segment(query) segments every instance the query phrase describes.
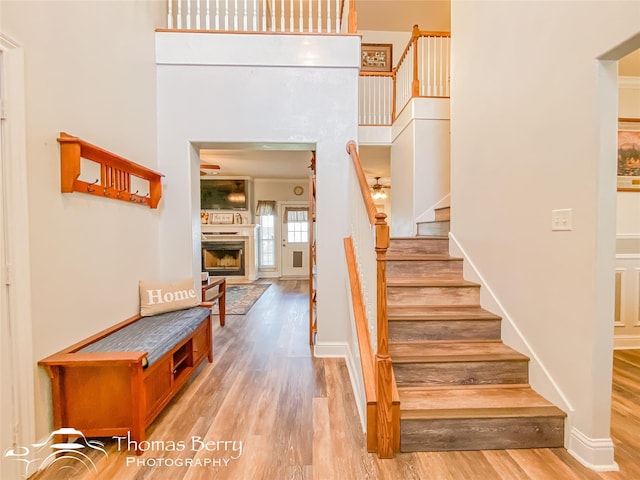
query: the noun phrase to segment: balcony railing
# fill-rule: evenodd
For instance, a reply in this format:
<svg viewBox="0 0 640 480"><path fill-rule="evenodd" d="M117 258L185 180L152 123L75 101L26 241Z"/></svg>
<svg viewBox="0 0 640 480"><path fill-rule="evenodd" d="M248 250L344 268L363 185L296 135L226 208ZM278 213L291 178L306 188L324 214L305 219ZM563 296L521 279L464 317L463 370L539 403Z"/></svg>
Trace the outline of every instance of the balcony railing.
<svg viewBox="0 0 640 480"><path fill-rule="evenodd" d="M167 28L171 30L253 32L276 33L357 33L356 0L167 0ZM359 125L391 125L411 99L417 97L449 97L450 63L450 33L422 31L415 25L409 42L395 68L390 72L361 72L359 84Z"/></svg>
<svg viewBox="0 0 640 480"><path fill-rule="evenodd" d="M355 33L355 0L167 0L167 29L174 29L248 32L291 33Z"/></svg>
<svg viewBox="0 0 640 480"><path fill-rule="evenodd" d="M413 29L411 38L396 67L389 73L360 72L359 125L391 125L413 97L449 97L450 63L450 33L421 31L416 24Z"/></svg>

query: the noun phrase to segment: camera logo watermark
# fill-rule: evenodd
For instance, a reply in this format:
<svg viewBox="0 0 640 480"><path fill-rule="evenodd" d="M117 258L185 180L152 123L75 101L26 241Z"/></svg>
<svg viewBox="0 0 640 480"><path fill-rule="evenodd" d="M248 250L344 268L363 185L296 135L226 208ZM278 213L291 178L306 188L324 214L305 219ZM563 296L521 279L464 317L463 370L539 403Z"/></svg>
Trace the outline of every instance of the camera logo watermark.
<svg viewBox="0 0 640 480"><path fill-rule="evenodd" d="M69 470L70 475L82 470L99 472L96 466L88 454L98 452L106 458L108 455L102 442L86 438L82 432L73 428L61 428L51 433L45 441L27 446L19 446L9 449L4 453L3 458L18 462L21 466L21 474L25 479L37 472L49 469ZM73 442L55 443L55 435L62 435L68 437L75 438Z"/></svg>

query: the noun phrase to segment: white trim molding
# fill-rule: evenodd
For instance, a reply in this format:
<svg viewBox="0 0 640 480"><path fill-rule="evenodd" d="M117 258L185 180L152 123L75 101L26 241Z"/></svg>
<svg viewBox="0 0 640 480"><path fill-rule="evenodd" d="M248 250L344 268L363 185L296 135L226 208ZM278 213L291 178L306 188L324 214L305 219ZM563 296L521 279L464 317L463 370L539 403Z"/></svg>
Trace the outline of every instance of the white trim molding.
<svg viewBox="0 0 640 480"><path fill-rule="evenodd" d="M601 438L593 439L587 436L576 428L571 428L569 433L568 452L582 464L592 470L601 472L608 471L619 471L619 466L614 460L614 444L610 438Z"/></svg>
<svg viewBox="0 0 640 480"><path fill-rule="evenodd" d="M11 406L2 405L2 414L10 414L9 418L3 418L3 428L9 428L11 441L19 445L26 445L35 442L35 412L33 340L32 333L30 273L29 230L27 178L24 51L21 46L0 32L0 68L2 75L0 98L3 102L2 119L0 123L2 139L0 143L1 153L0 192L3 196L0 202L0 221L4 235L1 243L6 242L1 251L2 303L6 303L0 314L3 341L2 350L6 349L2 356L2 374L11 378L3 378L3 388L11 389Z"/></svg>
<svg viewBox="0 0 640 480"><path fill-rule="evenodd" d="M640 88L640 77L632 76L619 76L618 79L618 84L620 88Z"/></svg>

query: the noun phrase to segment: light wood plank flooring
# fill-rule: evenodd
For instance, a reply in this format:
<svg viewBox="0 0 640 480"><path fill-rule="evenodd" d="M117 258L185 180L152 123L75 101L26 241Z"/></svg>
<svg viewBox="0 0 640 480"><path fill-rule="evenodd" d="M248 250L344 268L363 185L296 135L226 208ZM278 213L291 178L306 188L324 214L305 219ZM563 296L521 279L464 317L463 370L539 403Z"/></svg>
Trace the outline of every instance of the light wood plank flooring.
<svg viewBox="0 0 640 480"><path fill-rule="evenodd" d="M37 480L79 479L156 480L259 480L312 480L415 479L454 480L531 479L568 480L595 479L626 480L640 478L640 370L640 351L615 352L612 430L620 472L598 474L583 467L563 449L522 450L397 454L393 460L381 460L365 451L365 441L357 414L345 362L338 359L314 359L307 343L308 308L307 281L280 281L273 284L246 316L229 316L225 327L221 328L214 322L214 363L206 365L195 379L172 402L148 430L148 441L185 442L183 451L150 450L136 458L122 446L119 452L116 442L105 438L107 455L92 455L98 471L60 469L53 466L36 476ZM193 438L211 443L217 450L194 452ZM233 446L218 441L243 441L241 456L232 450ZM174 465L188 459L193 463L191 467ZM160 466L160 461L174 464Z"/></svg>

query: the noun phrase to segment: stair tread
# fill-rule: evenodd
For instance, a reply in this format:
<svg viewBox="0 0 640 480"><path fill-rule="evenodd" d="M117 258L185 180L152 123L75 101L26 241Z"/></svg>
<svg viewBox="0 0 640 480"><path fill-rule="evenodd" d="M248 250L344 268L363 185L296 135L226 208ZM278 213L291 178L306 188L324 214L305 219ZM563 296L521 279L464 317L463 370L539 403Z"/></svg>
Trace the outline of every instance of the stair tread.
<svg viewBox="0 0 640 480"><path fill-rule="evenodd" d="M447 240L449 239L448 235L433 235L431 236L419 236L397 237L390 237L391 245L395 239L400 241L405 240L417 240L421 241L440 240Z"/></svg>
<svg viewBox="0 0 640 480"><path fill-rule="evenodd" d="M518 352L499 341L492 340L468 341L437 341L389 342L389 352L394 363L426 363L449 362L488 361L507 361L511 360L526 361L528 357Z"/></svg>
<svg viewBox="0 0 640 480"><path fill-rule="evenodd" d="M397 277L387 276L387 285L392 287L396 286L419 287L480 287L478 283L468 281L461 278L458 279L440 278L426 276L406 277Z"/></svg>
<svg viewBox="0 0 640 480"><path fill-rule="evenodd" d="M388 305L388 317L390 321L410 321L433 320L500 320L501 317L480 307L470 306L430 306L426 305L422 306L408 305Z"/></svg>
<svg viewBox="0 0 640 480"><path fill-rule="evenodd" d="M536 392L527 384L506 384L502 385L489 385L418 387L398 387L402 409L442 409L475 408L504 408L553 406L550 402Z"/></svg>
<svg viewBox="0 0 640 480"><path fill-rule="evenodd" d="M439 224L450 223L450 220L433 220L429 221L417 222L417 225L430 224Z"/></svg>
<svg viewBox="0 0 640 480"><path fill-rule="evenodd" d="M386 260L389 261L462 261L463 259L459 257L453 257L449 255L439 254L430 254L410 253L412 254L394 253L393 252L386 255Z"/></svg>

